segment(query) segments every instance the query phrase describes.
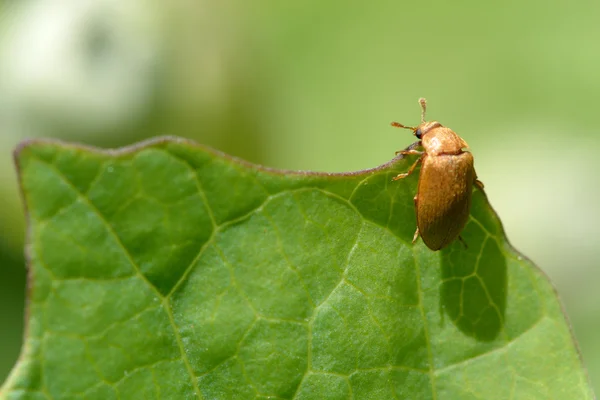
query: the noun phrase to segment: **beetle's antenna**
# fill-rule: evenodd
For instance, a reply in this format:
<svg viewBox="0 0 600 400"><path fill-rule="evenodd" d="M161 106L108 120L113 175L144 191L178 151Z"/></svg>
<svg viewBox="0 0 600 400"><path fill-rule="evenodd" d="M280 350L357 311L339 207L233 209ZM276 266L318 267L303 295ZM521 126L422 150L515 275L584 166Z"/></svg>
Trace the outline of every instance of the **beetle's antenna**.
<svg viewBox="0 0 600 400"><path fill-rule="evenodd" d="M399 128L408 129L415 131L416 129L416 128L403 125L398 122L391 122L391 126Z"/></svg>
<svg viewBox="0 0 600 400"><path fill-rule="evenodd" d="M421 123L423 123L425 122L426 106L426 99L424 98L420 98L419 101L419 103L421 106L422 111L421 116Z"/></svg>

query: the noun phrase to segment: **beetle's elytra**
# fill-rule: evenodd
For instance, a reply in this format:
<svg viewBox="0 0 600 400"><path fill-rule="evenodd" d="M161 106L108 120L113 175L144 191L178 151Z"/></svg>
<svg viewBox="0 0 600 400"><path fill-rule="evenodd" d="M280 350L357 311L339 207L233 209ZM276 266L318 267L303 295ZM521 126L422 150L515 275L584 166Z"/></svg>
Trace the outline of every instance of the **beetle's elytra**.
<svg viewBox="0 0 600 400"><path fill-rule="evenodd" d="M407 150L396 152L404 155L420 155L419 159L404 173L397 175L393 180L403 179L411 174L419 163L422 163L419 177L417 193L414 199L417 224L417 228L413 240L413 244L421 236L427 247L434 251L442 249L458 238L468 219L471 205L472 185L483 191L484 184L477 179L474 167L474 160L472 155L468 150L468 144L459 136L455 132L436 121L425 121L426 105L426 100L422 97L419 101L422 109L421 122L417 127L409 127L393 121L392 126L412 130L414 134L419 140L411 145ZM417 151L420 147L425 151Z"/></svg>

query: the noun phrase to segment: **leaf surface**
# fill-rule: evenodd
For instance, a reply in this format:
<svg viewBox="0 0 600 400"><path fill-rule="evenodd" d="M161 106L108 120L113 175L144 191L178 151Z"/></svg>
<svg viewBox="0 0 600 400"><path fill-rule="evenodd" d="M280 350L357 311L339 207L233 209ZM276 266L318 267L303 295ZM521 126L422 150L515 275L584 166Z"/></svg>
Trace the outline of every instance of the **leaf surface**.
<svg viewBox="0 0 600 400"><path fill-rule="evenodd" d="M468 247L457 241L441 252L432 252L420 241L411 245L415 224L413 199L418 174L394 183L390 178L408 168L412 160L398 158L376 169L346 174L323 174L270 170L232 158L184 140L165 138L117 151L104 151L48 141L32 141L19 148L17 159L29 224L27 252L30 272L27 330L22 356L2 390L2 399L185 399L505 399L516 398L581 399L594 398L560 303L546 277L508 244L499 220L480 191L474 191L471 217L462 235Z"/></svg>

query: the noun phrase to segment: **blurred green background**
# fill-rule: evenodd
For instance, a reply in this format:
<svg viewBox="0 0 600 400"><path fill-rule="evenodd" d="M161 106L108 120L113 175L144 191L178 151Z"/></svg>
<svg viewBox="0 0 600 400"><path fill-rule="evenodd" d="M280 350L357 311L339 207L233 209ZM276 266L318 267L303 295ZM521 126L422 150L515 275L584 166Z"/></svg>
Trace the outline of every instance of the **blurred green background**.
<svg viewBox="0 0 600 400"><path fill-rule="evenodd" d="M600 392L600 289L599 195L600 145L597 108L600 103L600 1L550 2L540 0L495 2L467 1L293 1L245 0L152 2L107 0L51 2L33 1L0 3L0 383L19 355L23 328L25 277L23 254L24 219L10 152L23 138L50 137L105 147L126 145L153 136L169 134L187 137L250 161L274 167L339 172L375 167L415 140L408 131L391 128L388 122L419 123L418 97L428 98L428 117L454 129L471 145L480 177L513 245L539 265L553 280L565 305L593 383Z"/></svg>

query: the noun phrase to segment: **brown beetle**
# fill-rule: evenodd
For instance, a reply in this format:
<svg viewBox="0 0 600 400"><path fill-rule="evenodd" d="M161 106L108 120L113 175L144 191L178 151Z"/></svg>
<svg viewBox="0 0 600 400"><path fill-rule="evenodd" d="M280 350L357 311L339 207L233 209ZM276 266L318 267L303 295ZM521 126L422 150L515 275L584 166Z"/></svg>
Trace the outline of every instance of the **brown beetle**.
<svg viewBox="0 0 600 400"><path fill-rule="evenodd" d="M414 198L417 222L417 229L413 238L413 244L421 236L424 242L430 249L435 251L444 248L458 237L462 241L460 234L468 219L471 205L472 185L483 191L484 184L477 179L474 167L474 160L472 154L465 149L469 145L453 131L436 121L425 122L426 100L422 97L419 101L422 109L421 122L417 127L408 127L394 121L391 126L413 130L414 135L419 139L405 150L395 153L406 155L417 155L421 156L407 171L396 176L393 180L403 179L411 174L419 163L422 163L418 184L417 194ZM422 147L425 151L416 151L417 147Z"/></svg>

